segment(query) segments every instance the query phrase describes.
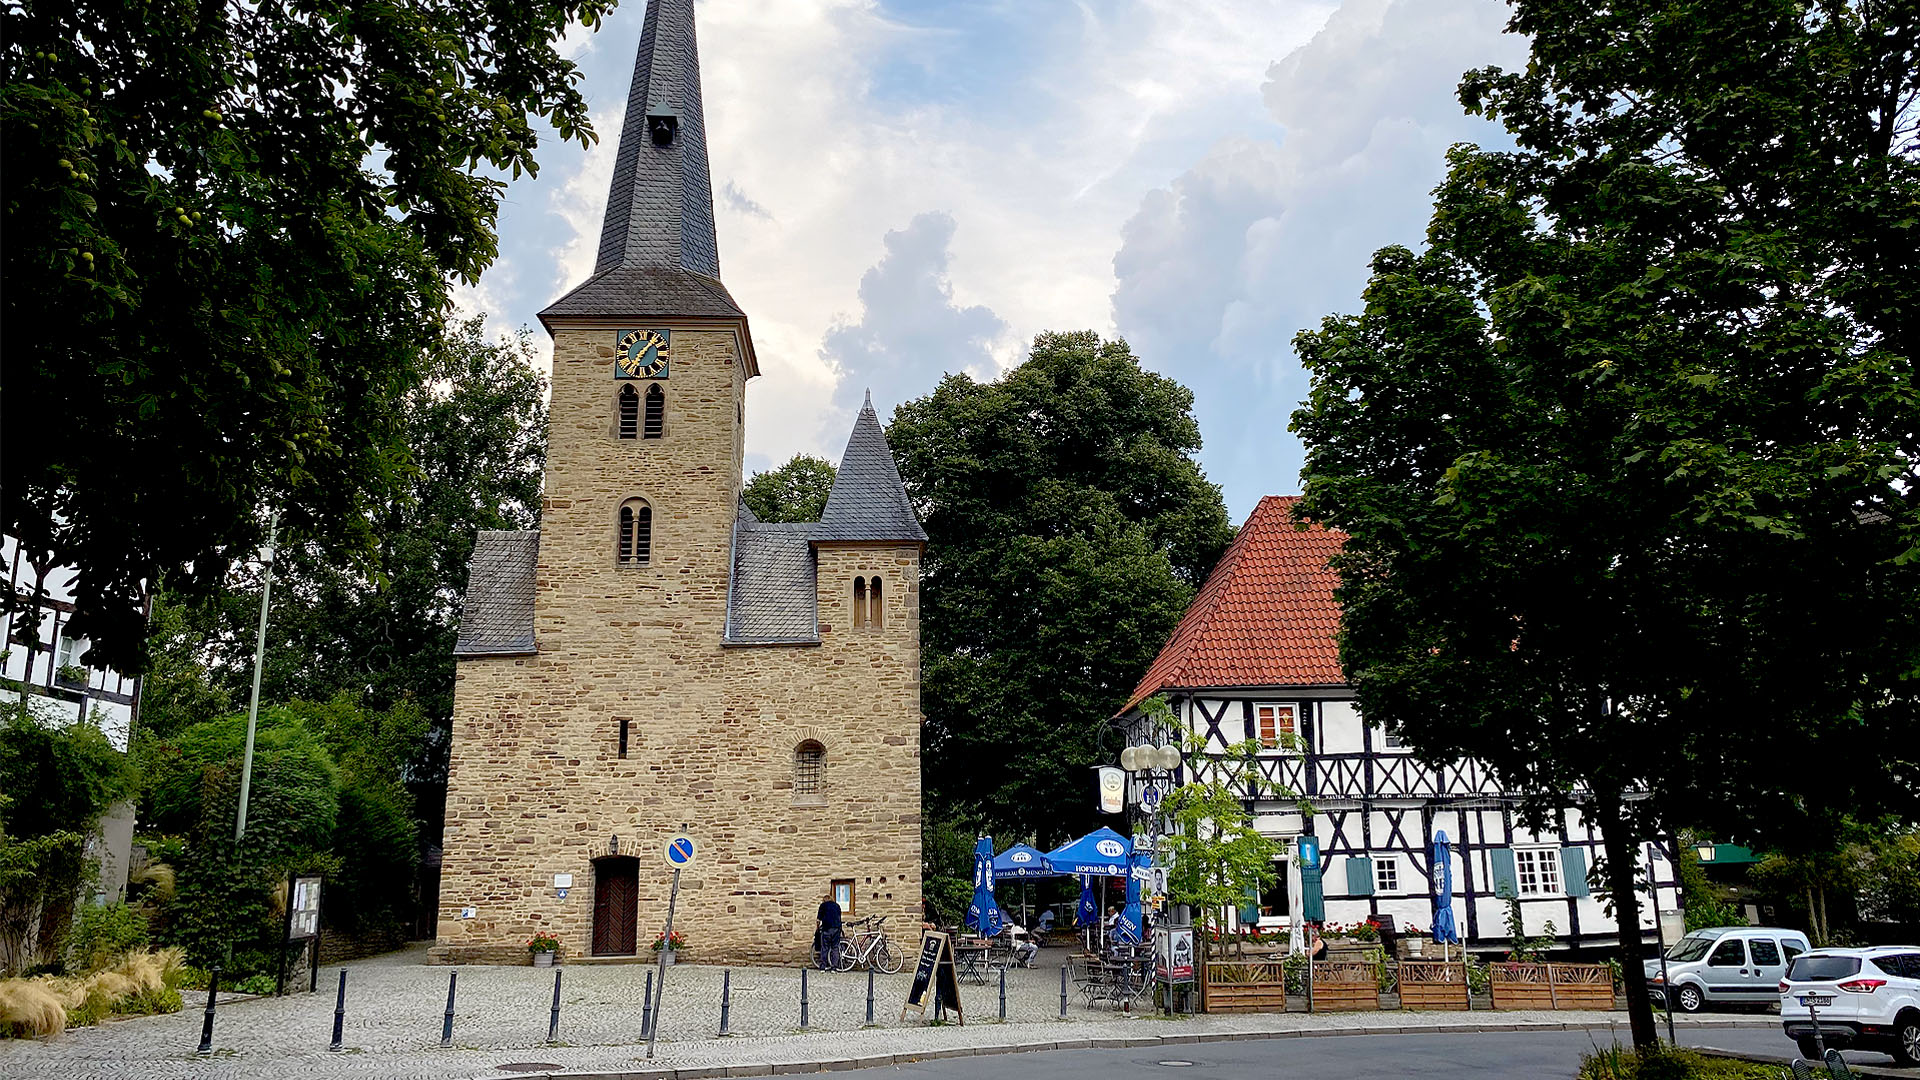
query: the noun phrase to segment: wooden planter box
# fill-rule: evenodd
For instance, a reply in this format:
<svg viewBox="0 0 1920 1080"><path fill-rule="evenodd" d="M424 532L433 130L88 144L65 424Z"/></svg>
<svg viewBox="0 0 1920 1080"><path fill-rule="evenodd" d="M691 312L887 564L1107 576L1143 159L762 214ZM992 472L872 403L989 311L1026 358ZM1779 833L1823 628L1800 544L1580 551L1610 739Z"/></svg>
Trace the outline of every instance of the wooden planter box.
<svg viewBox="0 0 1920 1080"><path fill-rule="evenodd" d="M1402 1008L1413 1010L1467 1010L1470 1006L1466 969L1464 963L1421 960L1404 960L1399 963L1399 997Z"/></svg>
<svg viewBox="0 0 1920 1080"><path fill-rule="evenodd" d="M1497 962L1489 966L1493 1007L1497 1009L1552 1009L1611 1010L1614 1000L1611 969L1605 965L1593 964L1531 963L1526 964Z"/></svg>
<svg viewBox="0 0 1920 1080"><path fill-rule="evenodd" d="M1379 990L1375 966L1372 962L1335 961L1319 961L1312 965L1313 980L1311 1001L1315 1012L1368 1011L1379 1009Z"/></svg>
<svg viewBox="0 0 1920 1080"><path fill-rule="evenodd" d="M1280 959L1247 959L1241 960L1206 960L1202 994L1202 1010L1211 1013L1253 1012L1285 1012L1287 1004L1283 964Z"/></svg>

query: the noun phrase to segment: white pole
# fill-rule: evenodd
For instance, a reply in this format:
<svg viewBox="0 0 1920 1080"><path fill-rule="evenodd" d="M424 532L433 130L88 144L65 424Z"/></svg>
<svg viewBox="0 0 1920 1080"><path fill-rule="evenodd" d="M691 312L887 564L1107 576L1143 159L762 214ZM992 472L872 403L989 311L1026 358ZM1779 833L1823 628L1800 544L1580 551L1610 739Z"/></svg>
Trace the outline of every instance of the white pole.
<svg viewBox="0 0 1920 1080"><path fill-rule="evenodd" d="M265 551L265 567L260 618L258 626L243 764L236 821L235 844L239 844L245 832L250 791L250 779L255 747L257 719L275 550L278 513L277 509L271 517L269 535Z"/></svg>

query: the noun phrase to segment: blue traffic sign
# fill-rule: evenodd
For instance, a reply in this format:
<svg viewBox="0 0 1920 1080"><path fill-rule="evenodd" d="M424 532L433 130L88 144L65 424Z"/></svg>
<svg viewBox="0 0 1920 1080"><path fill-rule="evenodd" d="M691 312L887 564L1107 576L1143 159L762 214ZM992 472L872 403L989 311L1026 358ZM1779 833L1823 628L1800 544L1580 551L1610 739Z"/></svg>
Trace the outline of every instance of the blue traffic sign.
<svg viewBox="0 0 1920 1080"><path fill-rule="evenodd" d="M668 863L677 868L687 867L693 862L695 854L695 844L691 837L681 835L673 838L666 844L665 853Z"/></svg>

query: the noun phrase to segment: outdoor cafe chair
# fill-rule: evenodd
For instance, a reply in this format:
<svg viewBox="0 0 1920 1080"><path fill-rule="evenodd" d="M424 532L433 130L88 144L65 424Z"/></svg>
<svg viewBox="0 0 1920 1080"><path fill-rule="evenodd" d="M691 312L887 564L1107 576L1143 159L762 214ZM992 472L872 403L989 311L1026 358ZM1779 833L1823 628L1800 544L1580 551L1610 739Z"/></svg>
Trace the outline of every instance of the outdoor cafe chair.
<svg viewBox="0 0 1920 1080"><path fill-rule="evenodd" d="M1790 1064L1793 1080L1814 1080L1812 1071L1808 1062L1799 1058L1794 1058Z"/></svg>
<svg viewBox="0 0 1920 1080"><path fill-rule="evenodd" d="M1824 1057L1830 1080L1853 1080L1854 1074L1838 1049L1828 1049Z"/></svg>

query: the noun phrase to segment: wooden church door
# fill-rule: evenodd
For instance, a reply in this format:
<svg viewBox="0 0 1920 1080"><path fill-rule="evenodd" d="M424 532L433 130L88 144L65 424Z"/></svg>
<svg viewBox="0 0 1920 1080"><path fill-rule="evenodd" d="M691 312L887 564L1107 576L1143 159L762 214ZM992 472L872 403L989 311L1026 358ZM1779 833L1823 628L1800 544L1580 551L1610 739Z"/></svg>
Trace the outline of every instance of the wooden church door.
<svg viewBox="0 0 1920 1080"><path fill-rule="evenodd" d="M629 857L607 857L595 861L595 884L592 953L597 956L634 955L637 951L637 859Z"/></svg>

